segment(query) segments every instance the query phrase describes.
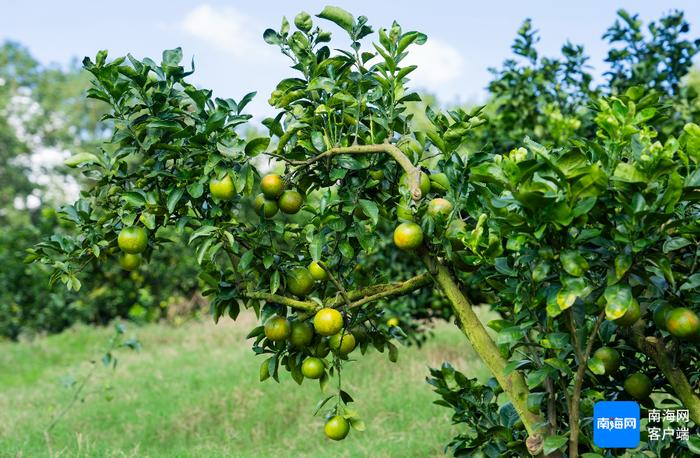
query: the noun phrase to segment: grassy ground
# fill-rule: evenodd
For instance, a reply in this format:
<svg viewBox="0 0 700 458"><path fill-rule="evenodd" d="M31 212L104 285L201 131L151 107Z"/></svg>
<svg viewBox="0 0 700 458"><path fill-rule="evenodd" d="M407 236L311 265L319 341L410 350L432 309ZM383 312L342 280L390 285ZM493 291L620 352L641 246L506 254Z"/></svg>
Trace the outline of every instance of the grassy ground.
<svg viewBox="0 0 700 458"><path fill-rule="evenodd" d="M86 388L90 394L84 403L77 403L47 436L43 431L53 416L69 401L73 393L59 382L65 376L78 378L89 370L89 359L99 357L113 330L78 327L61 334L18 344L0 342L0 456L201 457L229 456L252 457L283 456L305 457L410 456L442 456L442 447L457 432L450 424L448 410L431 403L436 397L425 381L428 366L436 366L446 359L465 372L483 378L486 374L457 328L446 324L438 325L435 338L422 348L402 348L398 364L390 364L385 354L372 353L350 366L344 375L344 383L356 401L355 407L367 424L365 433L354 432L340 444L323 438L321 417L311 417L315 404L322 396L317 383L304 383L300 388L285 374L280 385L271 380L258 383L258 368L263 358L255 358L244 336L253 325L252 317L243 317L236 323L191 322L178 327L161 324L127 328L127 337L135 336L144 344L141 352L120 351L118 368L114 373L100 366ZM112 401L105 398L105 385L111 385Z"/></svg>

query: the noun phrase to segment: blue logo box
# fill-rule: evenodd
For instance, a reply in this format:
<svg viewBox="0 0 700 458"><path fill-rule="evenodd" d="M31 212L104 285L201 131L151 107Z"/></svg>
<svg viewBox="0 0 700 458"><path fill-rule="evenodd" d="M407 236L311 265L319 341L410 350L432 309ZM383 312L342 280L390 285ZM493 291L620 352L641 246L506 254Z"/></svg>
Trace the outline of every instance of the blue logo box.
<svg viewBox="0 0 700 458"><path fill-rule="evenodd" d="M595 445L602 448L635 448L639 445L640 439L640 407L637 402L629 401L601 401L595 403L594 407L593 428L593 440Z"/></svg>

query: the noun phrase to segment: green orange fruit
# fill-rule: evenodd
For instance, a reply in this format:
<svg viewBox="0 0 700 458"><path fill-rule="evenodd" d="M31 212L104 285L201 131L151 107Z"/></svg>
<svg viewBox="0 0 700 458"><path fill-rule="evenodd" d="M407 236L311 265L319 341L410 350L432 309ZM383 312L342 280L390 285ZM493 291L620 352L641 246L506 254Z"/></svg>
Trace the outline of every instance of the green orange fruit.
<svg viewBox="0 0 700 458"><path fill-rule="evenodd" d="M438 193L443 193L447 192L450 188L449 181L445 173L441 173L430 174L429 178L431 183L431 191Z"/></svg>
<svg viewBox="0 0 700 458"><path fill-rule="evenodd" d="M694 311L684 307L679 307L672 310L666 315L666 327L669 333L676 337L683 339L690 338L698 334L700 330L700 319Z"/></svg>
<svg viewBox="0 0 700 458"><path fill-rule="evenodd" d="M324 358L330 353L330 349L328 343L326 339L320 339L311 347L311 354L315 356L320 358Z"/></svg>
<svg viewBox="0 0 700 458"><path fill-rule="evenodd" d="M272 341L279 341L287 339L291 333L291 325L287 319L278 315L273 315L264 323L264 333L267 338Z"/></svg>
<svg viewBox="0 0 700 458"><path fill-rule="evenodd" d="M349 354L355 349L356 345L356 341L355 336L351 333L342 331L334 335L329 338L329 347L335 352L343 356Z"/></svg>
<svg viewBox="0 0 700 458"><path fill-rule="evenodd" d="M261 181L261 189L266 198L272 200L276 199L283 193L284 189L284 183L282 179L279 175L275 174L268 174L263 177Z"/></svg>
<svg viewBox="0 0 700 458"><path fill-rule="evenodd" d="M394 242L397 247L403 250L411 250L420 246L423 241L423 232L420 226L413 222L405 222L398 225L394 231L393 238Z"/></svg>
<svg viewBox="0 0 700 458"><path fill-rule="evenodd" d="M343 327L343 318L340 312L335 309L326 307L321 309L315 315L313 321L315 332L323 336L331 336L337 334Z"/></svg>
<svg viewBox="0 0 700 458"><path fill-rule="evenodd" d="M133 254L137 254L142 252L146 249L148 241L146 230L141 227L132 226L124 228L121 230L118 236L118 245L120 249L126 253Z"/></svg>
<svg viewBox="0 0 700 458"><path fill-rule="evenodd" d="M605 374L611 374L615 372L619 369L620 363L620 355L618 351L612 348L608 347L601 347L594 352L593 357L601 361L605 369Z"/></svg>
<svg viewBox="0 0 700 458"><path fill-rule="evenodd" d="M302 194L297 191L291 190L286 190L280 196L277 203L279 208L283 213L290 214L295 214L299 211L303 204L304 200Z"/></svg>
<svg viewBox="0 0 700 458"><path fill-rule="evenodd" d="M624 383L624 389L630 396L639 401L642 401L648 398L652 391L652 382L647 375L640 373L635 373L627 378Z"/></svg>
<svg viewBox="0 0 700 458"><path fill-rule="evenodd" d="M235 193L235 189L233 181L230 176L231 175L226 174L221 180L214 178L210 179L209 186L210 194L215 198L221 200L230 200L234 197Z"/></svg>
<svg viewBox="0 0 700 458"><path fill-rule="evenodd" d="M318 262L312 261L309 265L308 269L313 279L317 281L325 281L329 278L327 273L321 266Z"/></svg>
<svg viewBox="0 0 700 458"><path fill-rule="evenodd" d="M291 332L289 337L289 341L292 346L296 348L303 348L309 345L313 339L313 328L311 324L305 321L293 321L291 324Z"/></svg>
<svg viewBox="0 0 700 458"><path fill-rule="evenodd" d="M261 193L256 196L254 203L254 208L257 214L260 214L261 208L265 218L272 218L278 211L278 206L276 201L267 199L264 194Z"/></svg>
<svg viewBox="0 0 700 458"><path fill-rule="evenodd" d="M328 420L324 427L324 432L327 437L333 440L339 441L344 439L348 435L350 428L349 422L342 416L336 415Z"/></svg>
<svg viewBox="0 0 700 458"><path fill-rule="evenodd" d="M627 310L624 315L613 321L618 325L624 327L630 326L636 322L640 317L641 315L641 310L639 304L636 300L632 300Z"/></svg>
<svg viewBox="0 0 700 458"><path fill-rule="evenodd" d="M420 182L419 186L422 196L426 195L430 192L431 188L431 184L429 176L425 173L421 171L420 174ZM400 178L399 183L401 187L408 188L409 186L409 182L407 173L403 173Z"/></svg>
<svg viewBox="0 0 700 458"><path fill-rule="evenodd" d="M658 328L663 330L667 330L666 325L667 318L669 313L674 309L669 303L665 303L658 306L654 311L653 316L653 320L655 324Z"/></svg>
<svg viewBox="0 0 700 458"><path fill-rule="evenodd" d="M431 217L436 218L441 217L445 218L451 213L453 209L453 205L449 200L442 198L435 198L430 201L427 208L427 212Z"/></svg>
<svg viewBox="0 0 700 458"><path fill-rule="evenodd" d="M301 368L301 372L304 377L311 379L318 379L322 377L325 370L325 366L323 362L320 358L314 357L307 357L303 362Z"/></svg>
<svg viewBox="0 0 700 458"><path fill-rule="evenodd" d="M413 164L418 163L422 157L423 151L423 146L415 139L411 137L402 137L397 143L397 147L410 159Z"/></svg>
<svg viewBox="0 0 700 458"><path fill-rule="evenodd" d="M119 259L120 266L125 270L132 271L137 270L141 263L141 256L137 254L124 253Z"/></svg>
<svg viewBox="0 0 700 458"><path fill-rule="evenodd" d="M294 295L302 297L310 293L314 288L314 280L309 270L303 267L295 267L288 272L287 279L287 288Z"/></svg>

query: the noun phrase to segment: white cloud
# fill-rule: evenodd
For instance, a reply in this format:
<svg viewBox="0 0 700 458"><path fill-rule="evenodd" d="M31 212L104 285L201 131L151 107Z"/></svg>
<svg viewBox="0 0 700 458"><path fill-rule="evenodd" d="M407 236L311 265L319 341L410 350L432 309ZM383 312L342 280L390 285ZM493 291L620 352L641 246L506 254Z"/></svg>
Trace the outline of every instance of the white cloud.
<svg viewBox="0 0 700 458"><path fill-rule="evenodd" d="M442 86L456 81L462 75L465 62L463 57L457 49L446 43L436 38L429 38L427 42L421 46L415 45L411 46L404 63L419 66L409 77L412 81L412 86L420 86L439 93L442 92Z"/></svg>
<svg viewBox="0 0 700 458"><path fill-rule="evenodd" d="M259 56L269 53L262 40L262 28L258 27L254 20L234 8L225 6L219 7L203 4L189 11L179 26L183 31L208 43L236 57Z"/></svg>

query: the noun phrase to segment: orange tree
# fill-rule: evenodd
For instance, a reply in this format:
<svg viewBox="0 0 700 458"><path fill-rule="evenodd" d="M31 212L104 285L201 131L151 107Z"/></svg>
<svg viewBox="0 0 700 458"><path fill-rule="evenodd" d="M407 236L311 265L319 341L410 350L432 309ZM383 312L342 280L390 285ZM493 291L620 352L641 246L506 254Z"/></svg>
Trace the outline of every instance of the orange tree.
<svg viewBox="0 0 700 458"><path fill-rule="evenodd" d="M89 96L109 103L115 135L98 151L75 156L68 162L95 180L76 204L66 209L82 234L74 239L38 244L32 255L56 268L56 276L70 287L79 288L78 271L91 261L110 262L128 254L130 263L145 262L167 241L165 228L173 227L186 234L196 254L215 321L226 314L235 319L242 307L256 310L261 322L249 334L254 352L263 356L259 378L318 379L325 393L315 409L326 413L325 435L336 441L365 426L343 386L341 373L372 346L394 360L413 318L436 314L453 319L494 377L484 385L447 366L432 371L431 383L467 430L450 444L457 455L492 456L555 455L568 448L568 456L604 456L590 440L592 404L603 399L637 399L646 407L675 404L687 408L694 423L700 422L700 400L697 395L698 286L697 259L700 127L692 123L661 136L653 126L670 111L655 92L636 86L605 96L581 97L591 106L590 136L556 135L554 146L524 137L512 151L472 148L487 117L480 111L426 109L426 122L417 128L407 111L407 104L421 99L406 86L414 66L403 64L408 51L426 41L426 35L394 25L378 30L376 43L362 44L373 31L363 16L356 18L340 8L327 7L317 16L334 23L350 36L350 48L331 52L330 33L314 25L311 15L299 13L292 27L285 18L279 30L266 29L263 39L291 59L296 74L279 82L269 101L280 113L263 121L271 137L243 138L239 132L250 117L243 112L253 93L238 100L213 98L211 91L188 84L180 49L165 51L161 63L129 57L108 61L105 51L83 63L95 80ZM486 330L475 313L470 298L477 295L501 315ZM258 171L260 156L272 157L285 169L280 175ZM698 443L672 444L648 441L642 447L686 452Z"/></svg>

